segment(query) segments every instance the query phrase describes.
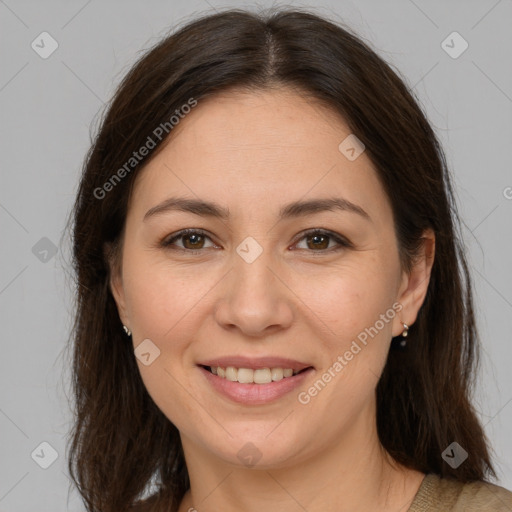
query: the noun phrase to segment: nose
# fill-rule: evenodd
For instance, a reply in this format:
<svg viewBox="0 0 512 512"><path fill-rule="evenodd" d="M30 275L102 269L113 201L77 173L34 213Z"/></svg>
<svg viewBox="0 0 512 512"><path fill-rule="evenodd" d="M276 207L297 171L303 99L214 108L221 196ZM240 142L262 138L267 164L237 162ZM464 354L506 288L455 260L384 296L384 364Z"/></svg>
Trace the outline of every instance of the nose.
<svg viewBox="0 0 512 512"><path fill-rule="evenodd" d="M248 262L235 253L233 257L233 266L230 272L226 275L217 292L219 297L215 309L215 319L222 328L233 331L238 330L244 335L250 337L263 337L289 327L293 320L292 292L287 286L283 273L272 259L268 251L264 250L253 262Z"/></svg>

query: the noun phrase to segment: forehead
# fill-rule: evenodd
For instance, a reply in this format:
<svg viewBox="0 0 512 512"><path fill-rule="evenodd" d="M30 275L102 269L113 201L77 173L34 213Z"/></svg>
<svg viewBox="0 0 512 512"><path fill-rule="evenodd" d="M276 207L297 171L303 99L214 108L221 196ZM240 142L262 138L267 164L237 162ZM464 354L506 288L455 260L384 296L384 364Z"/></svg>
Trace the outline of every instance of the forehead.
<svg viewBox="0 0 512 512"><path fill-rule="evenodd" d="M176 149L198 149L210 153L245 151L277 157L284 155L290 159L295 148L297 152L306 149L314 151L312 158L319 157L328 146L337 151L339 137L350 134L349 128L338 114L312 98L286 88L248 92L237 90L233 90L200 100L194 110L178 124L171 135L171 140Z"/></svg>
<svg viewBox="0 0 512 512"><path fill-rule="evenodd" d="M308 97L288 89L278 89L254 92L230 91L203 99L173 129L165 146L137 176L134 191L134 207L140 209L149 208L169 195L179 194L213 200L228 205L236 214L237 207L261 205L274 209L274 205L284 203L283 198L298 199L306 195L317 196L341 195L353 202L367 204L369 210L390 209L371 161L364 152L352 162L339 150L340 143L352 134L350 129L339 114Z"/></svg>

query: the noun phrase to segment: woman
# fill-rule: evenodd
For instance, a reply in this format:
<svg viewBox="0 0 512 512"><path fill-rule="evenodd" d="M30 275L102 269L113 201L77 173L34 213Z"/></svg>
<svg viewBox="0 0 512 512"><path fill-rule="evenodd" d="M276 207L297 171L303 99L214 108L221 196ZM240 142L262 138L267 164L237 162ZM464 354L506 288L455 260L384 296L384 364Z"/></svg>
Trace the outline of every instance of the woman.
<svg viewBox="0 0 512 512"><path fill-rule="evenodd" d="M74 332L75 420L68 466L89 511L118 512L127 510L184 511L334 510L339 511L512 510L512 493L485 480L495 475L486 438L470 401L478 346L470 279L459 236L458 220L444 154L423 112L399 76L351 31L305 11L278 11L262 16L234 9L198 19L161 41L132 68L118 89L88 155L74 210L74 259L78 285L78 306Z"/></svg>

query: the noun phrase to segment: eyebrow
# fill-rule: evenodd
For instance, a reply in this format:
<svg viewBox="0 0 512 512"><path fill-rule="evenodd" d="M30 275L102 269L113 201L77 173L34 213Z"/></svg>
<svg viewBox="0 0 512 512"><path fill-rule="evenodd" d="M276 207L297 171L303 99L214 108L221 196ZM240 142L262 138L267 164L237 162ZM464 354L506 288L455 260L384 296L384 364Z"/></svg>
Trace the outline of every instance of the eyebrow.
<svg viewBox="0 0 512 512"><path fill-rule="evenodd" d="M304 201L295 201L284 206L280 210L278 216L280 220L303 216L328 211L341 211L354 213L371 222L372 221L368 213L361 207L343 198L323 198ZM202 216L217 218L226 221L230 215L229 209L221 206L213 202L202 200L178 197L171 197L148 210L144 216L144 221L155 216L172 211L178 211L187 212Z"/></svg>

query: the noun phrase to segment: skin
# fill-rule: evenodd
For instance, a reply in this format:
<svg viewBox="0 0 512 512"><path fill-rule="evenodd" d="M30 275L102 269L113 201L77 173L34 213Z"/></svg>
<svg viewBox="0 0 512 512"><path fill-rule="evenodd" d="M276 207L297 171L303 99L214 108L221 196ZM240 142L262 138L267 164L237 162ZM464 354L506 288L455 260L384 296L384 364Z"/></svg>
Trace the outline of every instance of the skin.
<svg viewBox="0 0 512 512"><path fill-rule="evenodd" d="M294 91L283 88L256 92L231 91L201 101L173 130L171 140L137 177L126 220L120 266L114 268L110 285L123 323L131 328L134 348L149 337L161 353L148 367L137 361L142 378L151 397L171 422L179 429L192 486L180 505L180 512L194 508L200 511L357 511L407 511L425 475L396 464L382 447L377 436L375 389L385 363L392 337L403 333L403 322L412 326L426 295L434 254L434 234L426 231L422 254L409 275L400 266L391 206L367 153L350 162L337 147L352 132L338 115ZM211 388L196 365L207 358L236 354L251 356L273 355L293 358L314 365L315 371L302 386L273 403L251 406L232 402ZM321 392L305 405L298 402L296 393L308 389L343 354L362 331L372 325L397 302L403 307ZM347 211L326 211L278 221L279 207L297 199L342 197L365 209L371 220ZM210 200L230 209L231 217L226 221L173 210L143 220L146 212L172 195ZM235 250L248 235L254 238L264 250L256 260L248 264ZM353 247L339 247L332 237L316 241L300 233L310 228L325 229L348 239ZM258 463L250 469L236 455L250 441L262 453ZM204 229L207 238L180 238L166 248L159 243L185 228ZM196 255L178 249L200 249Z"/></svg>

